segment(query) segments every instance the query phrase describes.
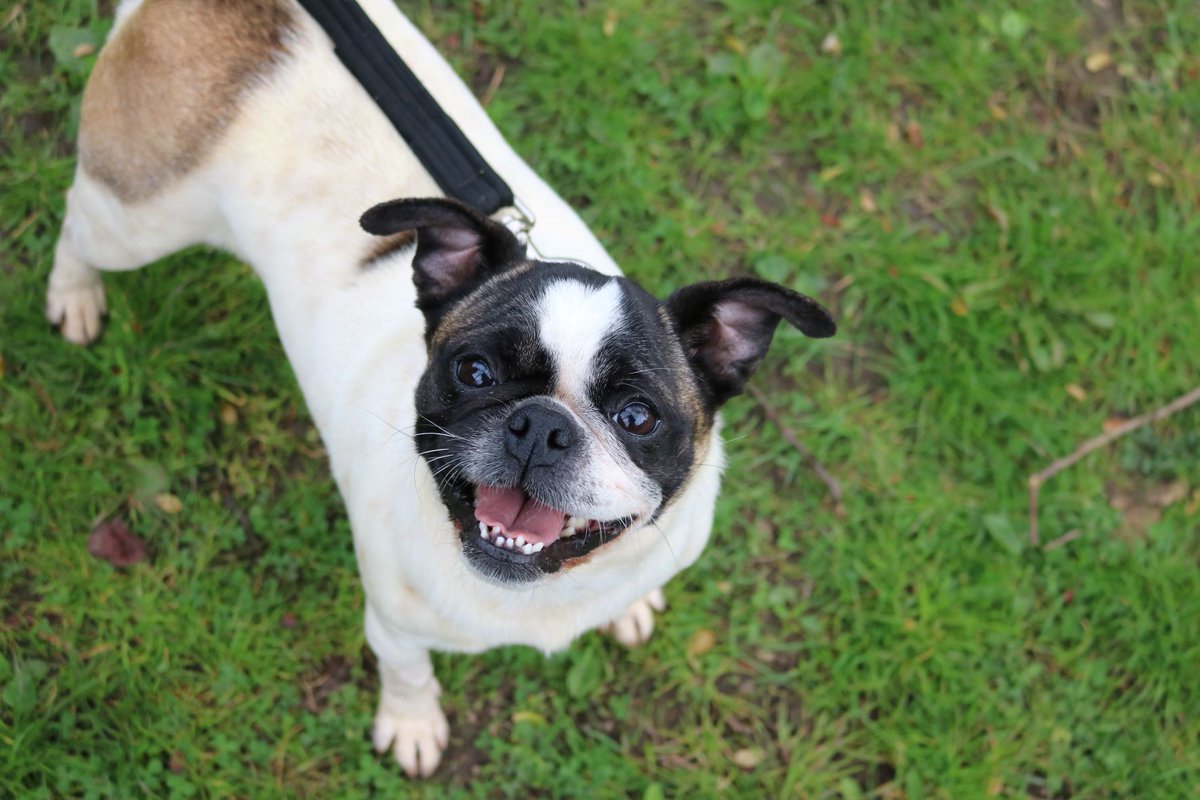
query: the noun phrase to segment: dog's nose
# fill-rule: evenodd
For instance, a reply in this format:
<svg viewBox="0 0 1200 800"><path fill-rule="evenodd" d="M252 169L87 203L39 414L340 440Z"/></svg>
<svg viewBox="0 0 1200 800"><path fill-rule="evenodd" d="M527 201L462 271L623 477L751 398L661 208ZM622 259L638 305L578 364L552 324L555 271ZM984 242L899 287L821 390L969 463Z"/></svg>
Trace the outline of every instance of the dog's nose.
<svg viewBox="0 0 1200 800"><path fill-rule="evenodd" d="M516 409L507 421L506 446L510 454L526 467L555 465L573 451L580 438L576 423L563 413L539 404L529 404Z"/></svg>

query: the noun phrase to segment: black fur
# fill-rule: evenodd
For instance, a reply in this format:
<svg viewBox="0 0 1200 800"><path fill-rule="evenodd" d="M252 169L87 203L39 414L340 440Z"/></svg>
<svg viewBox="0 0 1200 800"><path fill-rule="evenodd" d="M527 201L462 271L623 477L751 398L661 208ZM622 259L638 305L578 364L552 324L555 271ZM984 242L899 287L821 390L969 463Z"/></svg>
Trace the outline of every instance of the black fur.
<svg viewBox="0 0 1200 800"><path fill-rule="evenodd" d="M809 337L823 338L835 335L836 325L827 310L810 298L779 285L751 278L739 278L722 281L698 283L678 290L667 300L667 308L677 323L685 352L702 383L712 405L718 406L741 392L768 349L779 321L784 319Z"/></svg>
<svg viewBox="0 0 1200 800"><path fill-rule="evenodd" d="M506 227L453 199L396 199L374 206L361 216L360 225L369 234L385 236L411 230L416 230L417 247L413 263L418 308L427 316L427 336L451 306L490 278L525 262L525 247Z"/></svg>

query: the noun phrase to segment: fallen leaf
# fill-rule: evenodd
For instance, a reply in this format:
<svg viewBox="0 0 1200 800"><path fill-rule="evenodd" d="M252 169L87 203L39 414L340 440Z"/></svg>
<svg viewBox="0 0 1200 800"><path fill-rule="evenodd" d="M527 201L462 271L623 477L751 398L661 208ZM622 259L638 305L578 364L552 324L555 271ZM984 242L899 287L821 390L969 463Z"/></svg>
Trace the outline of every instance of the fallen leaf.
<svg viewBox="0 0 1200 800"><path fill-rule="evenodd" d="M700 629L693 633L688 642L687 647L687 653L693 656L697 656L707 652L712 649L716 642L716 636L711 630L705 629Z"/></svg>
<svg viewBox="0 0 1200 800"><path fill-rule="evenodd" d="M954 314L961 317L965 317L968 313L968 308L964 299L960 296L955 296L950 303L950 308Z"/></svg>
<svg viewBox="0 0 1200 800"><path fill-rule="evenodd" d="M994 120L1000 121L1006 119L1008 115L1006 110L1001 106L999 100L992 98L988 100L987 105L989 112Z"/></svg>
<svg viewBox="0 0 1200 800"><path fill-rule="evenodd" d="M919 123L914 120L910 120L905 126L905 136L912 145L916 148L923 148L924 144L923 132Z"/></svg>
<svg viewBox="0 0 1200 800"><path fill-rule="evenodd" d="M59 65L69 71L79 73L86 71L87 65L77 53L83 51L85 55L90 52L94 52L97 42L95 34L90 30L82 28L73 28L62 26L54 26L50 31L47 42L50 51Z"/></svg>
<svg viewBox="0 0 1200 800"><path fill-rule="evenodd" d="M95 52L95 45L91 43L81 43L73 50L72 55L76 58L82 58L92 54Z"/></svg>
<svg viewBox="0 0 1200 800"><path fill-rule="evenodd" d="M841 54L842 50L842 46L839 38L836 32L829 32L823 39L820 46L821 52L828 55L837 56Z"/></svg>
<svg viewBox="0 0 1200 800"><path fill-rule="evenodd" d="M872 214L877 211L877 204L873 195L870 191L865 189L860 192L859 201L860 207L865 213Z"/></svg>
<svg viewBox="0 0 1200 800"><path fill-rule="evenodd" d="M900 128L896 122L893 121L888 123L885 132L885 138L887 142L891 144L898 143L900 138Z"/></svg>
<svg viewBox="0 0 1200 800"><path fill-rule="evenodd" d="M154 495L153 502L158 508L165 513L173 515L179 513L182 509L182 503L178 497L169 493L162 493Z"/></svg>
<svg viewBox="0 0 1200 800"><path fill-rule="evenodd" d="M222 423L228 426L232 426L236 424L238 420L238 413L235 407L231 404L227 403L223 403L219 412L219 417Z"/></svg>
<svg viewBox="0 0 1200 800"><path fill-rule="evenodd" d="M1111 433L1127 423L1129 421L1122 417L1114 417L1106 418L1102 424L1102 431L1105 433Z"/></svg>
<svg viewBox="0 0 1200 800"><path fill-rule="evenodd" d="M1072 383L1065 386L1066 392L1074 399L1081 402L1087 399L1087 393L1081 386Z"/></svg>
<svg viewBox="0 0 1200 800"><path fill-rule="evenodd" d="M609 9L606 13L602 28L603 32L606 37L612 37L616 30L618 18L618 12L614 9Z"/></svg>
<svg viewBox="0 0 1200 800"><path fill-rule="evenodd" d="M745 770L752 770L763 762L764 758L764 752L759 748L746 748L736 751L731 758L735 765Z"/></svg>
<svg viewBox="0 0 1200 800"><path fill-rule="evenodd" d="M840 227L840 218L834 214L826 212L820 215L820 220L821 224L828 228L835 229Z"/></svg>
<svg viewBox="0 0 1200 800"><path fill-rule="evenodd" d="M147 555L147 549L143 540L131 532L123 520L113 519L98 524L92 531L87 544L88 553L93 556L104 560L117 567L129 566L144 561Z"/></svg>
<svg viewBox="0 0 1200 800"><path fill-rule="evenodd" d="M297 624L297 618L295 614L291 612L286 612L281 617L279 621L279 625L281 628L290 630L295 628Z"/></svg>
<svg viewBox="0 0 1200 800"><path fill-rule="evenodd" d="M101 642L86 650L79 654L80 660L88 660L113 649L113 644L108 642Z"/></svg>
<svg viewBox="0 0 1200 800"><path fill-rule="evenodd" d="M845 165L838 164L824 169L819 172L818 176L822 182L828 182L845 172Z"/></svg>
<svg viewBox="0 0 1200 800"><path fill-rule="evenodd" d="M16 21L24 12L23 4L17 3L11 7L9 11L5 16L2 23L0 23L0 29L6 29Z"/></svg>
<svg viewBox="0 0 1200 800"><path fill-rule="evenodd" d="M989 217L997 223L1001 230L1007 232L1009 229L1009 220L1007 214L1000 208L989 203L986 207L986 211Z"/></svg>
<svg viewBox="0 0 1200 800"><path fill-rule="evenodd" d="M526 723L544 727L547 723L546 718L538 712L526 710L518 710L512 714L512 721L515 723Z"/></svg>
<svg viewBox="0 0 1200 800"><path fill-rule="evenodd" d="M1156 188L1165 188L1168 184L1168 179L1161 173L1151 169L1147 174L1147 182L1152 186Z"/></svg>
<svg viewBox="0 0 1200 800"><path fill-rule="evenodd" d="M1087 70L1092 73L1096 73L1104 70L1111 66L1113 62L1111 55L1106 51L1098 51L1092 53L1087 56L1084 63Z"/></svg>

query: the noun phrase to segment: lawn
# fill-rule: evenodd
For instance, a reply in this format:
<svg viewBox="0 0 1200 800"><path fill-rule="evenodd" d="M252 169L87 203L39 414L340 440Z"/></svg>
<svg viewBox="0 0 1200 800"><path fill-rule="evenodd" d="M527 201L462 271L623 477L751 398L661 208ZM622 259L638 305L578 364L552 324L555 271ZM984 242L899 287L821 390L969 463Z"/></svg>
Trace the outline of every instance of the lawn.
<svg viewBox="0 0 1200 800"><path fill-rule="evenodd" d="M377 684L361 632L362 600L344 511L254 275L226 254L195 250L140 272L107 276L110 322L99 344L82 350L54 336L41 316L43 289L71 175L79 94L112 5L94 0L5 1L0 7L0 750L0 797L389 797L1188 798L1200 792L1200 405L1124 437L1050 479L1042 491L1039 546L1028 540L1027 477L1119 420L1158 408L1200 383L1200 8L1193 0L768 2L401 2L469 80L516 148L579 209L627 271L657 293L705 277L754 273L822 297L840 320L839 337L817 343L784 331L754 383L773 410L843 486L841 506L751 396L728 407L729 467L712 545L698 564L665 587L670 607L649 644L632 652L595 633L551 659L521 648L436 659L454 742L434 780L415 785L367 743ZM150 547L147 561L119 570L87 553L94 523L122 519Z"/></svg>

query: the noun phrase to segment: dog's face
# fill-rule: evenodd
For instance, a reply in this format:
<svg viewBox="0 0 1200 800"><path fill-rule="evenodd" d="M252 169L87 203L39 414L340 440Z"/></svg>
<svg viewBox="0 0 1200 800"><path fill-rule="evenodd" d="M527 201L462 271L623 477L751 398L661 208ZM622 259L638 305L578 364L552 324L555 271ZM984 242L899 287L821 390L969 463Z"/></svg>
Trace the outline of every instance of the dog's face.
<svg viewBox="0 0 1200 800"><path fill-rule="evenodd" d="M428 363L416 393L416 444L434 476L467 561L489 580L527 583L601 555L606 544L649 523L683 490L704 452L718 406L739 391L765 353L779 319L786 319L810 336L830 336L836 328L827 312L812 300L776 285L748 279L692 285L661 302L625 278L606 276L576 264L530 261L518 240L504 227L450 200L400 200L372 208L361 220L367 232L384 235L415 229L414 281L427 325Z"/></svg>

